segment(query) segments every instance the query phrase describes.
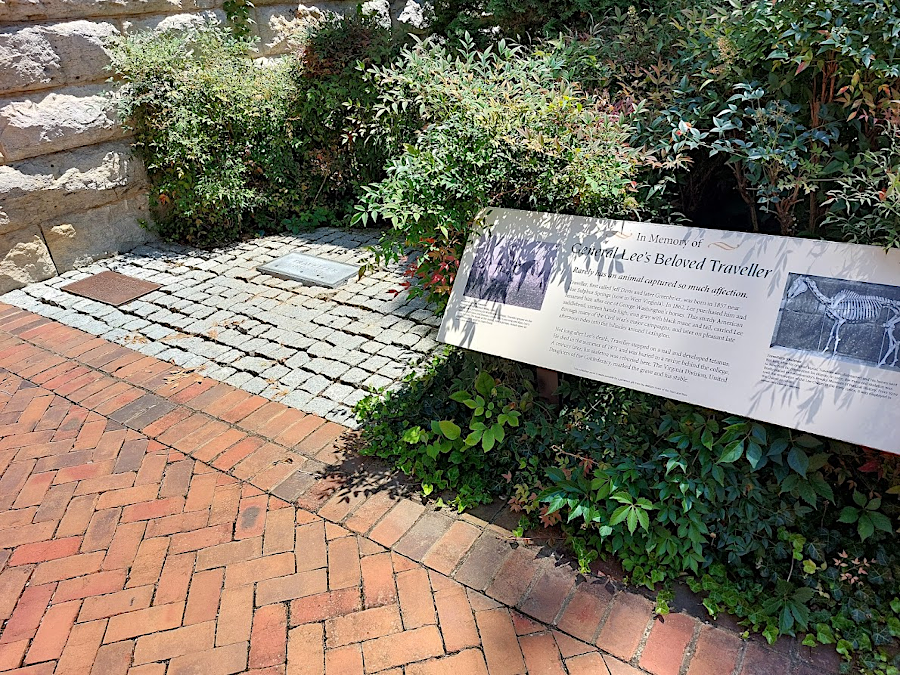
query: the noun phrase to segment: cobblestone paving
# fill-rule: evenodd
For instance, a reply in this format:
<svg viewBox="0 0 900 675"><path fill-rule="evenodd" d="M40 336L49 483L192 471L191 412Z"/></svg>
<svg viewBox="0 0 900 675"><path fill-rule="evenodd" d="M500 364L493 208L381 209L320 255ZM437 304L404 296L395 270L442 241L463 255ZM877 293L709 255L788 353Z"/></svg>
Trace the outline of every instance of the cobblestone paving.
<svg viewBox="0 0 900 675"><path fill-rule="evenodd" d="M730 623L711 624L677 608L665 618L654 617L650 600L603 576L581 577L555 552L510 539L510 513L496 505L461 517L419 502L387 471L354 455L345 445L348 429L0 302L0 671L24 675L222 675L244 672L260 675L710 675L823 675L837 671L834 651L811 650L784 639L771 649L756 640L744 641Z"/></svg>
<svg viewBox="0 0 900 675"><path fill-rule="evenodd" d="M402 275L396 265L332 289L308 286L258 273L256 267L294 251L359 265L369 256L364 248L378 240L371 232L323 228L304 235L269 237L210 252L165 245L143 246L127 254L0 296L1 300L163 360L199 371L207 376L338 423L353 426L352 406L372 390L393 385L424 357L440 349L435 339L439 319L421 303L388 292L398 287ZM163 285L159 290L117 308L64 292L59 287L107 269Z"/></svg>

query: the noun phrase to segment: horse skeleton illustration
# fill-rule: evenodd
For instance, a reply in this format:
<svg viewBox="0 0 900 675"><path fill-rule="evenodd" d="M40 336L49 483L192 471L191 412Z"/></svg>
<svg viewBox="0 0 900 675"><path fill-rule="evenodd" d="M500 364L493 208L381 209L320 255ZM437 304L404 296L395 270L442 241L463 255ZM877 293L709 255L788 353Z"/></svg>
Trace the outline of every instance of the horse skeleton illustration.
<svg viewBox="0 0 900 675"><path fill-rule="evenodd" d="M840 329L847 323L860 323L876 321L885 309L890 315L883 325L888 343L887 351L879 363L879 367L885 365L889 357L893 355L891 366L896 366L900 355L900 342L893 332L900 323L900 301L874 295L863 295L854 291L842 290L830 298L822 293L811 278L801 275L795 280L788 293L788 298L792 299L809 290L824 307L826 315L833 320L832 330L822 352L827 352L833 340L832 357L835 356L840 340Z"/></svg>

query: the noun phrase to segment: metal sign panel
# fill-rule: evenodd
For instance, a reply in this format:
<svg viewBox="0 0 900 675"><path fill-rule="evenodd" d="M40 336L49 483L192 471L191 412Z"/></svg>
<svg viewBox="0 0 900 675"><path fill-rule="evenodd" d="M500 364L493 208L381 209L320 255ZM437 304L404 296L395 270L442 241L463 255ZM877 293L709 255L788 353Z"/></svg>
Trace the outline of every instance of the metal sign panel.
<svg viewBox="0 0 900 675"><path fill-rule="evenodd" d="M340 262L298 253L291 253L256 268L260 272L285 279L299 281L307 285L321 286L331 288L338 286L359 273L359 267Z"/></svg>
<svg viewBox="0 0 900 675"><path fill-rule="evenodd" d="M115 306L119 306L147 294L160 288L160 285L131 277L114 271L105 271L61 287L61 290Z"/></svg>
<svg viewBox="0 0 900 675"><path fill-rule="evenodd" d="M439 334L441 341L551 369L586 377L891 452L900 453L897 411L900 403L900 251L840 243L673 226L495 209L486 214L485 227L469 240Z"/></svg>

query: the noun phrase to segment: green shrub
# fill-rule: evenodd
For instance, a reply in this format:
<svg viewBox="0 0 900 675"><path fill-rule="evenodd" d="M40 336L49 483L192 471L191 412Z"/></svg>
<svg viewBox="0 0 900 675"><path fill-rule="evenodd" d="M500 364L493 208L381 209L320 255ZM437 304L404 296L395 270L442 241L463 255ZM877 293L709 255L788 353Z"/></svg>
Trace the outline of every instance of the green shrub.
<svg viewBox="0 0 900 675"><path fill-rule="evenodd" d="M752 2L689 10L672 24L678 31L673 43L667 30L659 56L671 91L633 121L638 129L636 144L646 145L659 159L662 172L679 171L678 182L695 194L717 177L707 160L719 152L733 173L733 185L748 206L753 229L775 230L782 234L820 234L827 195L840 177L856 167L851 158L884 145L886 122L899 113L900 63L896 36L900 34L900 17L889 0L790 0L775 3L756 0ZM645 81L660 77L647 69Z"/></svg>
<svg viewBox="0 0 900 675"><path fill-rule="evenodd" d="M361 403L357 411L364 423L364 452L386 458L422 482L426 494L436 491L462 509L502 494L523 516L523 527L560 524L585 570L599 557L616 556L631 581L661 590L657 610L666 612L666 585L682 577L701 595L710 614L728 611L773 642L781 634L802 636L806 644L831 644L861 672L897 674L891 661L900 634L900 556L893 531L900 513L900 459L768 424L733 417L629 390L570 377L564 378L558 412L535 400L533 372L521 365L459 350L432 365L422 377L409 377L405 388ZM487 445L483 433L511 411L518 412L514 424L506 417Z"/></svg>
<svg viewBox="0 0 900 675"><path fill-rule="evenodd" d="M407 133L408 120L400 115L392 117L390 123L394 125L391 134L370 135L367 131L372 123L373 109L381 95L366 76L366 69L388 64L399 52L406 39L380 24L377 18L358 11L344 16L330 14L321 19L303 39L298 55L299 65L294 71L295 96L290 113L291 129L299 147L297 161L303 174L296 188L302 197L302 209L323 209L330 212L334 222L345 222L351 214L364 186L385 177L384 167L389 157L398 151L394 137Z"/></svg>
<svg viewBox="0 0 900 675"><path fill-rule="evenodd" d="M469 40L456 49L431 38L404 51L400 59L389 67L371 69L372 80L382 95L373 115L387 121L398 115L418 114L422 127L401 154L389 162L385 180L365 188L355 223L364 224L383 220L393 225L382 246L382 258L396 259L409 247L422 248L416 275L421 284L412 291L439 303L446 301L465 239L472 230L477 212L487 205L610 217L634 213L638 206L632 174L639 155L626 143L630 131L604 102L586 97L578 86L565 81L564 62L551 51L536 51L503 43L480 53Z"/></svg>
<svg viewBox="0 0 900 675"><path fill-rule="evenodd" d="M122 79L120 113L134 131L135 146L145 162L152 185L151 198L157 227L162 237L205 247L260 231L280 231L323 222L336 223L346 218L363 184L381 177L390 148L363 134L360 128L377 96L365 77L363 68L387 62L398 49L398 41L374 19L358 14L326 17L300 38L300 52L263 67L252 62L249 41L213 24L193 31L146 32L119 39L113 48L112 67ZM356 117L347 117L352 104Z"/></svg>
<svg viewBox="0 0 900 675"><path fill-rule="evenodd" d="M517 448L525 452L529 441L521 435L534 429L520 424L521 415L535 408L533 383L526 369L510 362L482 355L454 352L446 359L439 359L429 365L421 376L409 375L402 390L364 399L357 407L357 414L367 422L363 429L364 445L361 453L392 460L401 470L421 481L425 494L453 492L452 500L461 510L490 501L503 485L502 473L516 470ZM504 379L518 384L518 391L503 384Z"/></svg>
<svg viewBox="0 0 900 675"><path fill-rule="evenodd" d="M632 7L663 12L672 7L680 7L683 3L678 0L553 0L435 0L432 6L432 30L443 35L459 38L469 33L486 42L494 41L499 37L524 38L529 35L536 36L540 34L551 35L563 30L584 30L602 18L611 10L625 10Z"/></svg>
<svg viewBox="0 0 900 675"><path fill-rule="evenodd" d="M224 29L212 25L186 32L141 33L120 39L113 50L112 66L125 82L120 91L120 113L134 131L134 143L147 168L151 183L151 199L157 227L163 238L204 246L235 239L255 230L254 213L282 214L293 210L297 201L293 187L299 178L294 158L297 145L288 123L293 97L290 59L265 68L255 66L247 52L247 46Z"/></svg>
<svg viewBox="0 0 900 675"><path fill-rule="evenodd" d="M823 221L823 229L833 238L850 242L877 245L887 248L900 247L900 127L893 123L888 130L885 146L877 150L868 150L853 157L845 157L845 173L835 179L836 186L827 193L828 211Z"/></svg>

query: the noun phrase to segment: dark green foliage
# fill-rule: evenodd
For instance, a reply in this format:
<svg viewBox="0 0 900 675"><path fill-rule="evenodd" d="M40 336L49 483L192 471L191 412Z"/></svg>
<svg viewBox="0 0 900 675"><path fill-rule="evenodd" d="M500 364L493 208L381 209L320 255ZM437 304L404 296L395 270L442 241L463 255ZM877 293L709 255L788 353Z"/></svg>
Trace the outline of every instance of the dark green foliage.
<svg viewBox="0 0 900 675"><path fill-rule="evenodd" d="M508 361L480 355L454 352L447 358L432 362L420 377L412 375L406 378L406 386L399 392L385 392L382 397L368 397L357 406L357 413L365 420L363 453L392 460L404 472L420 480L426 493L453 491L453 501L462 509L489 501L503 487L502 473L515 470L519 450L527 455L530 442L522 435L532 430L521 426L520 417L535 408L533 383L527 369ZM504 380L517 383L518 391L505 386Z"/></svg>
<svg viewBox="0 0 900 675"><path fill-rule="evenodd" d="M397 49L395 37L372 19L359 15L325 18L305 40L299 54L262 67L251 60L248 41L214 25L187 32L144 33L120 39L114 47L112 68L122 77L120 112L134 130L136 147L146 164L151 181L151 201L158 230L164 238L206 247L263 231L278 231L345 219L362 185L382 176L388 150L375 139L363 140L359 130L378 95L365 80L363 68L386 62ZM358 113L352 120L346 113L351 103Z"/></svg>
<svg viewBox="0 0 900 675"><path fill-rule="evenodd" d="M633 2L626 0L435 0L433 6L432 29L439 34L460 37L468 33L485 42L495 40L501 36L523 39L528 36L553 35L562 30L574 30L588 28L611 10L616 9L624 10L630 7L660 11L680 3L670 0L640 0Z"/></svg>
<svg viewBox="0 0 900 675"><path fill-rule="evenodd" d="M603 100L590 98L577 85L567 82L564 60L553 49L535 50L503 42L480 52L469 39L451 48L432 38L403 51L400 59L387 67L372 69L370 74L381 95L373 113L377 120L407 119L414 114L422 123L400 154L388 162L386 179L365 187L354 223L385 222L392 224L380 251L382 259L397 259L408 247L425 249L418 263L413 291L440 305L447 300L465 240L476 226L475 217L484 206L501 206L606 217L634 214L638 207L632 173L640 158L627 142L629 130ZM397 139L395 130L389 125L371 132L375 139Z"/></svg>
<svg viewBox="0 0 900 675"><path fill-rule="evenodd" d="M381 101L381 95L365 74L368 69L388 64L405 42L405 38L381 26L376 18L357 13L345 16L329 15L322 19L304 41L298 56L299 65L294 74L295 99L291 113L293 132L300 144L298 162L303 168L303 176L297 188L305 195L304 208L324 208L333 212L333 221L342 222L348 218L364 186L383 177L385 165L392 153L396 154L396 137L406 133L407 120L399 115L383 122L393 133L367 134L372 122L373 107Z"/></svg>
<svg viewBox="0 0 900 675"><path fill-rule="evenodd" d="M245 45L220 28L210 26L186 33L145 33L121 39L113 52L113 68L126 81L121 89L120 112L134 130L136 147L145 162L151 182L151 200L159 233L166 238L204 246L242 237L254 229L253 215L257 210L279 215L296 207L292 187L299 177L294 159L296 146L288 121L293 95L288 61L271 68L258 68L248 57Z"/></svg>
<svg viewBox="0 0 900 675"><path fill-rule="evenodd" d="M556 412L535 399L531 369L499 359L457 351L418 378L409 378L405 389L360 403L366 452L388 458L423 483L426 492L452 490L458 507L464 508L501 494L524 515L523 526L561 524L585 569L600 556L616 556L633 582L657 588L683 576L702 595L711 614L727 610L773 641L781 634L805 636L806 642L832 644L867 673L896 673L884 652L900 634L900 559L893 530L900 515L900 460L794 431L569 376L561 386L562 407ZM492 402L495 422L501 411L515 410L520 414L484 447L485 414ZM659 611L666 611L664 592L658 601Z"/></svg>
<svg viewBox="0 0 900 675"><path fill-rule="evenodd" d="M254 23L251 17L251 12L253 5L250 0L224 0L223 5L223 9L226 15L228 24L234 36L242 40L249 40L252 35L252 24Z"/></svg>

